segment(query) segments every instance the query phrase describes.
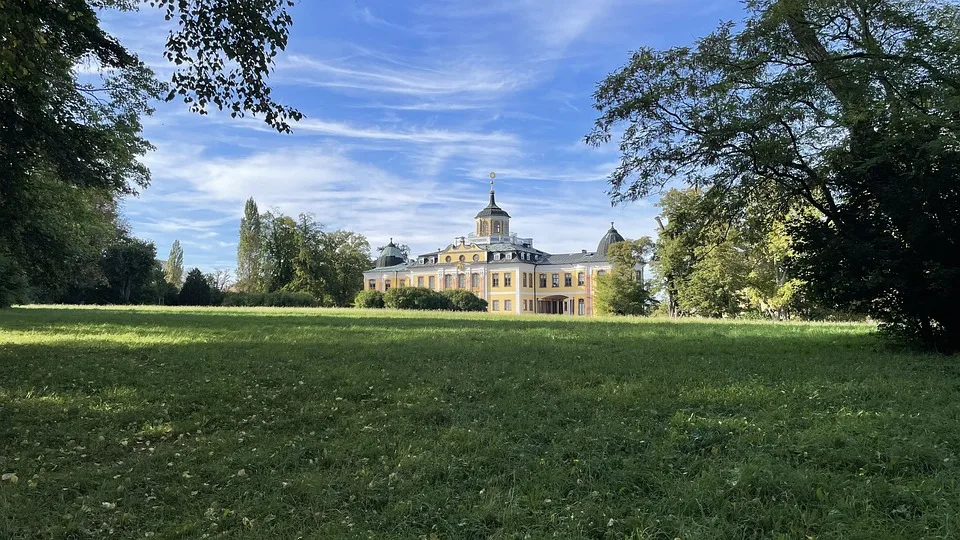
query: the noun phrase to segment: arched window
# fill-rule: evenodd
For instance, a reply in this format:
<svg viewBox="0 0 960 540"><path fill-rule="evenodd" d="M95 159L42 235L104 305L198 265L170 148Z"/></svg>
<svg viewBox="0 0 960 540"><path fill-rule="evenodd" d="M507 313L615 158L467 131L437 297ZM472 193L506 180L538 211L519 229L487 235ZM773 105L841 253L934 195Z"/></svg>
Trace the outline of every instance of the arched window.
<svg viewBox="0 0 960 540"><path fill-rule="evenodd" d="M488 224L486 221L482 221L481 223L480 229L480 233L483 237L484 236L488 234Z"/></svg>
<svg viewBox="0 0 960 540"><path fill-rule="evenodd" d="M459 257L459 261L462 262L464 262L466 259L465 255L460 255Z"/></svg>
<svg viewBox="0 0 960 540"><path fill-rule="evenodd" d="M473 257L473 261L476 262L480 260L480 258L479 254L474 254Z"/></svg>
<svg viewBox="0 0 960 540"><path fill-rule="evenodd" d="M458 274L457 283L458 288L462 289L466 288L466 275L464 274Z"/></svg>
<svg viewBox="0 0 960 540"><path fill-rule="evenodd" d="M449 255L445 257L445 262L450 263L452 260L451 255L450 257Z"/></svg>
<svg viewBox="0 0 960 540"><path fill-rule="evenodd" d="M494 233L495 234L500 234L501 232L501 223L498 221L493 223Z"/></svg>

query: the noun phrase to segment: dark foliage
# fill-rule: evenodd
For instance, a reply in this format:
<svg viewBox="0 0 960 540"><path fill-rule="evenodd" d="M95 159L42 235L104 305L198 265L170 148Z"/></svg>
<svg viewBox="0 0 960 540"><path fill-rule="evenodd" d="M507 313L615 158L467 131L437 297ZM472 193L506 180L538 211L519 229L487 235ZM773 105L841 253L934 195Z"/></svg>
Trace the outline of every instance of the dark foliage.
<svg viewBox="0 0 960 540"><path fill-rule="evenodd" d="M198 268L194 268L189 272L179 293L178 300L179 305L192 306L209 306L212 302L212 295L211 288L205 276Z"/></svg>

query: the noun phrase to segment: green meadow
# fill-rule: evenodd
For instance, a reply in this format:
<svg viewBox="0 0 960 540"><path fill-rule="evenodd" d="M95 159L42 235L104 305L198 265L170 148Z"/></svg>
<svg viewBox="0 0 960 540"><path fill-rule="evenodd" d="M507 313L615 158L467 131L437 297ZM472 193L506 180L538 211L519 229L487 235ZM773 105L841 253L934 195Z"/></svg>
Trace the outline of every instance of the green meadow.
<svg viewBox="0 0 960 540"><path fill-rule="evenodd" d="M957 358L890 350L869 325L603 319L309 309L39 308L0 310L0 539L172 538L504 538L734 539L739 538L960 538L960 363Z"/></svg>

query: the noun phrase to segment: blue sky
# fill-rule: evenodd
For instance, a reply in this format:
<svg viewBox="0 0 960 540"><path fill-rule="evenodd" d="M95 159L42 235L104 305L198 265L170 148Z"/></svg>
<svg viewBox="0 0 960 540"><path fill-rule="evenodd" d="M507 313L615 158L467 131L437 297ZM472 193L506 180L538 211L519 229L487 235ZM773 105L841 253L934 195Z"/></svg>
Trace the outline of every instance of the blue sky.
<svg viewBox="0 0 960 540"><path fill-rule="evenodd" d="M688 44L724 20L741 18L741 6L736 0L435 0L419 2L348 0L301 0L293 9L294 24L288 49L278 60L271 82L275 97L307 114L290 135L277 135L256 119L235 120L219 115L196 117L181 103L161 103L145 124L146 136L157 148L145 159L153 174L152 185L138 197L124 201L124 213L136 235L154 240L163 259L176 238L184 246L186 267L234 268L237 233L245 199L254 196L262 210L273 209L292 215L309 211L329 229L349 229L366 235L374 248L392 237L417 253L433 250L472 230L474 214L486 204L489 172L497 171L497 202L512 215L512 231L535 240L536 247L554 253L594 249L612 220L627 238L654 234L655 199L611 208L605 179L618 159L616 144L594 149L581 142L596 117L590 97L598 81L624 63L632 50L645 45L660 47ZM164 77L171 71L161 58L165 30L159 14L146 7L138 14L104 14L104 25Z"/></svg>

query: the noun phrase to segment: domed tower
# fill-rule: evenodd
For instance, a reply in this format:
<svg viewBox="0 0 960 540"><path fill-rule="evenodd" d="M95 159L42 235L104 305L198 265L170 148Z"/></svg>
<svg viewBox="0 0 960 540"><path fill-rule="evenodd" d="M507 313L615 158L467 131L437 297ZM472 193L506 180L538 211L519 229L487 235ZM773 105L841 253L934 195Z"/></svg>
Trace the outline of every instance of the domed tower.
<svg viewBox="0 0 960 540"><path fill-rule="evenodd" d="M603 237L600 242L597 249L597 254L601 256L606 256L611 246L616 243L625 241L625 238L615 229L613 221L610 228Z"/></svg>
<svg viewBox="0 0 960 540"><path fill-rule="evenodd" d="M495 194L493 178L495 174L491 173L491 179L488 205L476 215L475 219L476 225L476 235L484 237L495 236L509 236L509 214L497 205L495 201Z"/></svg>
<svg viewBox="0 0 960 540"><path fill-rule="evenodd" d="M396 265L405 263L406 261L400 249L393 243L393 239L391 238L389 243L381 252L376 262L376 267L378 268L395 266Z"/></svg>

